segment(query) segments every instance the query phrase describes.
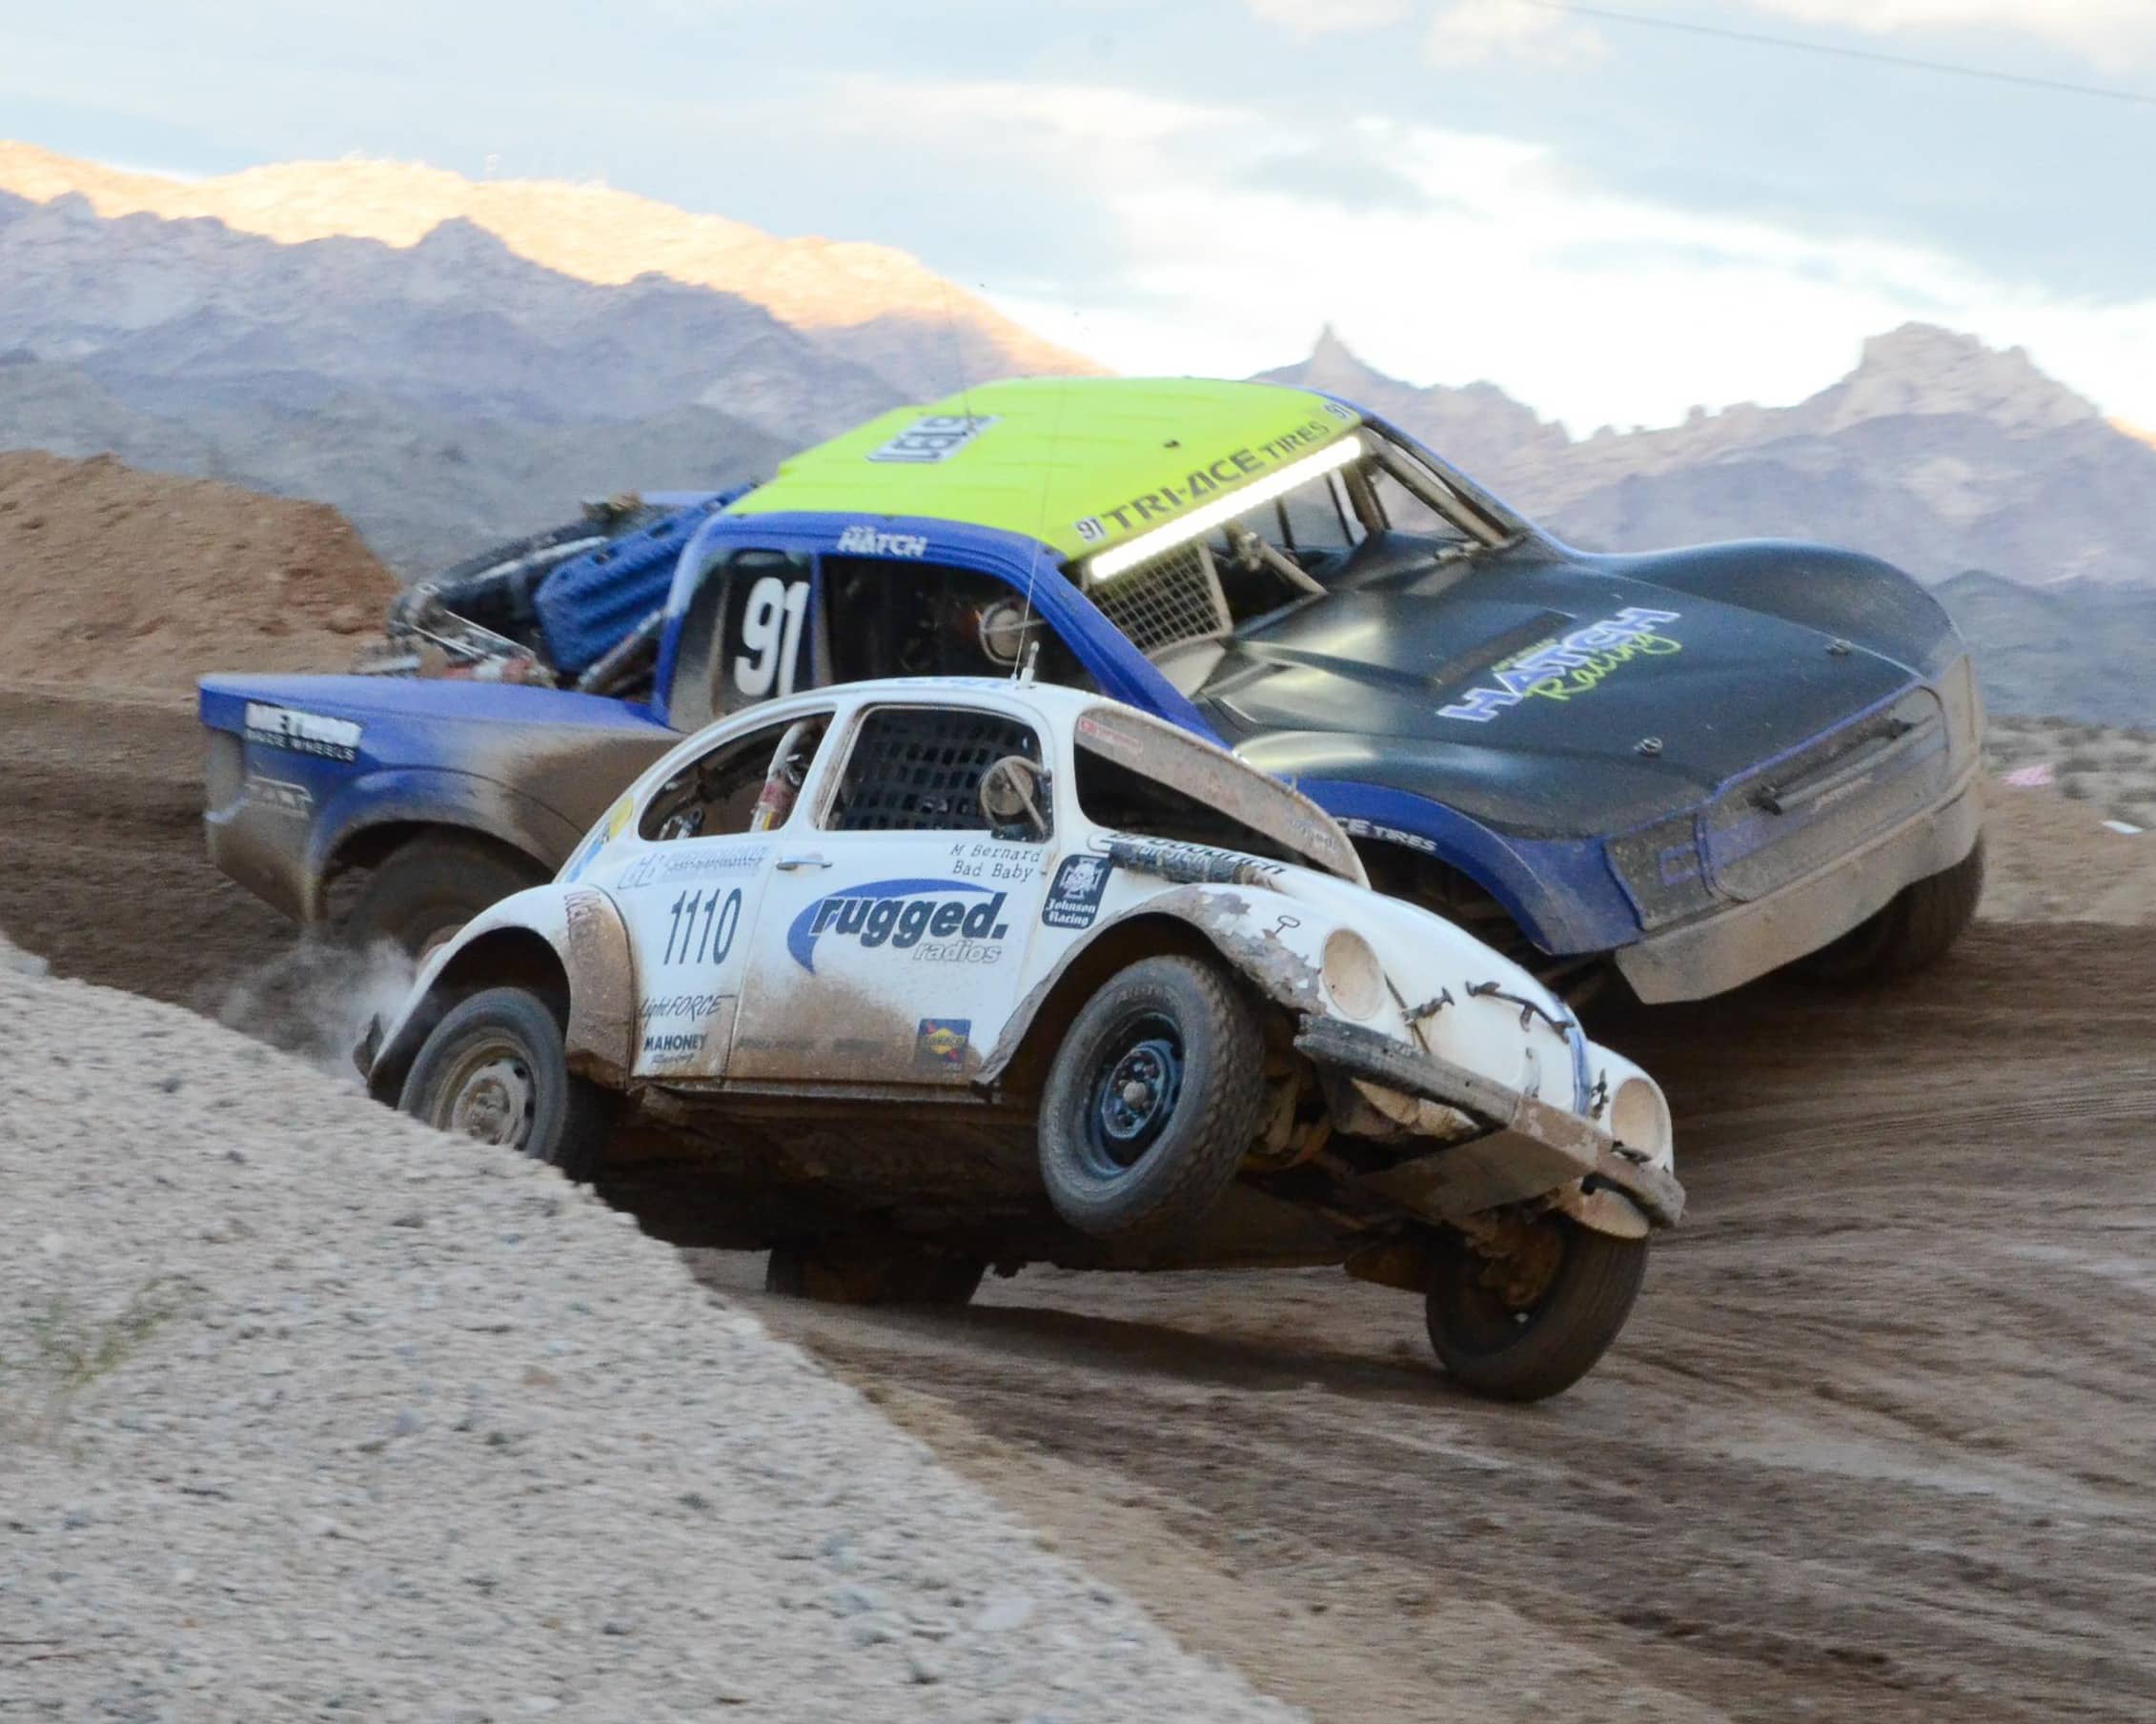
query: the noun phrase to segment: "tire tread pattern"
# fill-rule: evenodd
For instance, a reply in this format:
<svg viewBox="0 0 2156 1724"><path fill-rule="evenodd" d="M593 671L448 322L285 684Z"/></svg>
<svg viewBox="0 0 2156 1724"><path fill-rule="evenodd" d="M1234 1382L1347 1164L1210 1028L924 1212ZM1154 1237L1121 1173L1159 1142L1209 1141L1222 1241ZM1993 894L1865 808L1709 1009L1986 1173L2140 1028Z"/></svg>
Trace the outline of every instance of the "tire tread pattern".
<svg viewBox="0 0 2156 1724"><path fill-rule="evenodd" d="M1079 1012L1056 1056L1044 1092L1040 1126L1043 1174L1051 1201L1067 1223L1095 1237L1128 1238L1166 1233L1200 1220L1231 1184L1258 1131L1263 1097L1263 1043L1249 999L1215 964L1182 955L1144 959L1110 979ZM1183 1024L1186 1045L1186 1085L1194 1074L1200 1082L1178 1097L1177 1113L1199 1122L1172 1157L1143 1182L1122 1187L1106 1203L1101 1192L1072 1188L1068 1172L1078 1162L1070 1142L1084 1099L1090 1062L1084 1045L1090 1025L1150 987L1166 991L1166 1004L1183 1011L1194 1006L1199 1023ZM1196 1029L1204 1029L1212 1052L1193 1074L1188 1049ZM1188 1000L1172 997L1179 985L1191 991Z"/></svg>

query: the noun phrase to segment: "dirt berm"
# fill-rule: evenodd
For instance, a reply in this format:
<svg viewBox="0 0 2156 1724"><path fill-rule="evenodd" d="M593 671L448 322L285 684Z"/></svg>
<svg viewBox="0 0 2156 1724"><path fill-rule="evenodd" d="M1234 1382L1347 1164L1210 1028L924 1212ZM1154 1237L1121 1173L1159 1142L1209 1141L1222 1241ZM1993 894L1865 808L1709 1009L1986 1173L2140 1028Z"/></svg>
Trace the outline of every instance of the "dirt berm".
<svg viewBox="0 0 2156 1724"><path fill-rule="evenodd" d="M1658 1251L1636 1316L1613 1355L1575 1391L1537 1410L1488 1409L1451 1391L1431 1365L1414 1301L1326 1273L1125 1278L1026 1273L958 1316L855 1313L764 1300L756 1259L700 1258L699 1271L821 1357L1183 1637L1332 1724L1397 1719L2115 1720L2156 1716L2156 1157L2150 1146L2156 929L1989 923L1934 976L1877 997L1782 989L1597 1026L1656 1070L1675 1100L1691 1214ZM290 949L291 931L202 862L196 732L184 708L0 695L0 923L71 974L219 1011L239 980ZM2080 855L2078 829L2024 803L2003 851L2052 868ZM151 1168L172 1143L142 1129L127 1153ZM291 1042L307 1002L257 1026ZM89 1043L134 1033L117 1022L77 1031Z"/></svg>
<svg viewBox="0 0 2156 1724"><path fill-rule="evenodd" d="M336 512L325 505L269 497L232 485L139 472L106 456L77 462L36 452L0 453L0 679L191 693L197 676L221 667L272 671L342 670L350 665L359 635L377 629L397 585Z"/></svg>

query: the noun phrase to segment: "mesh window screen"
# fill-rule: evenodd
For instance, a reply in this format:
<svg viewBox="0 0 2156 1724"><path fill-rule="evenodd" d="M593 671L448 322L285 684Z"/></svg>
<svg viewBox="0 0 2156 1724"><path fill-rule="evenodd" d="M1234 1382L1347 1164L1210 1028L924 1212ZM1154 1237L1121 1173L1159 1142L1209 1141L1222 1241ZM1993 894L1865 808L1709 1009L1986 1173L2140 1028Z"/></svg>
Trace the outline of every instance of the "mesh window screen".
<svg viewBox="0 0 2156 1724"><path fill-rule="evenodd" d="M1112 577L1088 589L1088 596L1116 628L1141 651L1149 654L1169 646L1224 636L1232 629L1232 619L1208 547L1201 541L1175 550Z"/></svg>
<svg viewBox="0 0 2156 1724"><path fill-rule="evenodd" d="M955 710L886 709L871 713L864 721L840 786L828 826L841 831L989 830L979 802L979 783L989 766L1004 756L1018 755L1039 763L1039 743L1028 726L993 714Z"/></svg>

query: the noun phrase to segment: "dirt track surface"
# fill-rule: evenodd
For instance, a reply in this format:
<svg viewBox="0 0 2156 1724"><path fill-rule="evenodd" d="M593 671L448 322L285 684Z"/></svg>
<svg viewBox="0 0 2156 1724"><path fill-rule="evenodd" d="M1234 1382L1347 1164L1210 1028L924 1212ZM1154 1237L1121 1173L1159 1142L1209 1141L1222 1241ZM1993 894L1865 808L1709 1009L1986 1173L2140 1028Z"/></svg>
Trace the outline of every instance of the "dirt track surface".
<svg viewBox="0 0 2156 1724"><path fill-rule="evenodd" d="M1984 925L1924 984L1861 1001L1780 989L1597 1027L1660 1075L1676 1101L1691 1216L1662 1247L1618 1349L1574 1392L1537 1410L1488 1409L1450 1390L1429 1363L1416 1302L1332 1274L1090 1277L1028 1272L961 1315L860 1312L752 1298L753 1305L1182 1634L1321 1718L2145 1719L2156 1714L2156 1167L2148 1137L2156 930ZM290 932L200 862L193 723L183 710L0 696L0 923L69 973L214 1009L234 977L286 948ZM758 1259L705 1257L702 1271L732 1289L758 1285Z"/></svg>

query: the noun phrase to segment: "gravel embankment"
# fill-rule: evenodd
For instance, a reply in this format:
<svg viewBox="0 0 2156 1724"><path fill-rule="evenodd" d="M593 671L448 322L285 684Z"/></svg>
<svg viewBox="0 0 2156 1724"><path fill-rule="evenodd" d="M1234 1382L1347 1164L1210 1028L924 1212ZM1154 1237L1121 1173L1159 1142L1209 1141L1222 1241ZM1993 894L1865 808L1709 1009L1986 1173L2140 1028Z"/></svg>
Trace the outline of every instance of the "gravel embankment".
<svg viewBox="0 0 2156 1724"><path fill-rule="evenodd" d="M105 1719L667 1719L700 1717L1041 1720L1286 1719L1230 1673L1189 1656L1131 1605L1065 1562L799 1352L693 1285L676 1255L549 1170L428 1133L291 1060L171 1006L0 968L0 1715Z"/></svg>

